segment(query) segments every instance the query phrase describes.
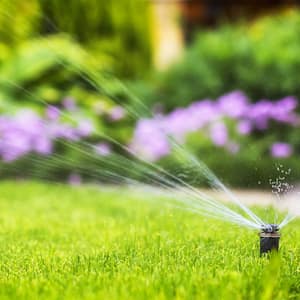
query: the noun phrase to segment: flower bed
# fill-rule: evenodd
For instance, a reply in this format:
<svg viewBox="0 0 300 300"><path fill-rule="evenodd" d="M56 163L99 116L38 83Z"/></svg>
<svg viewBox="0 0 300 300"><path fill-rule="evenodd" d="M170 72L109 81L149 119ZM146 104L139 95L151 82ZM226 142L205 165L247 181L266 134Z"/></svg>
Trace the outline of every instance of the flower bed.
<svg viewBox="0 0 300 300"><path fill-rule="evenodd" d="M204 136L208 138L208 142L217 147L223 147L230 153L235 154L240 151L247 151L248 146L251 138L258 139L264 139L267 135L271 136L270 142L263 151L267 151L270 156L283 158L291 156L294 151L294 147L290 143L290 138L289 134L281 137L280 133L300 126L300 116L296 113L297 99L289 96L277 101L261 100L255 103L251 103L243 92L239 91L235 91L219 97L216 101L208 100L203 100L195 102L184 108L178 108L171 112L165 115L158 115L152 119L142 119L137 124L131 146L134 151L143 156L155 161L171 153L171 147L168 136L174 137L180 143L185 143L189 135L197 133L200 140ZM273 129L280 127L279 134Z"/></svg>
<svg viewBox="0 0 300 300"><path fill-rule="evenodd" d="M295 171L294 181L300 178L300 165L296 157L300 147L300 139L298 132L300 117L297 111L297 99L290 96L274 101L263 99L253 104L242 91L233 91L214 100L207 99L195 102L186 107L178 108L166 114L158 113L151 119L142 118L137 122L130 138L130 125L126 123L125 112L122 107L117 106L100 115L96 111L86 114L69 98L64 99L61 109L50 105L40 114L31 109L21 110L14 114L0 116L0 155L2 162L0 177L30 177L35 174L37 178L60 180L69 179L72 184L102 176L103 170L116 173L116 169L109 170L109 163L104 166L99 158L105 156L105 161L109 161L111 153L118 148L104 140L97 133L104 133L126 145L140 157L160 164L176 175L185 167L186 162L178 159L172 150L171 139L186 147L187 151L205 162L227 182L239 186L257 186L258 181L263 186L267 186L272 175L274 165L279 161ZM185 176L186 181L193 180L196 170ZM145 174L135 174L135 179L146 181ZM129 176L131 171L117 170L123 176ZM46 163L42 160L36 159L39 155L46 158ZM202 184L201 180L196 184Z"/></svg>

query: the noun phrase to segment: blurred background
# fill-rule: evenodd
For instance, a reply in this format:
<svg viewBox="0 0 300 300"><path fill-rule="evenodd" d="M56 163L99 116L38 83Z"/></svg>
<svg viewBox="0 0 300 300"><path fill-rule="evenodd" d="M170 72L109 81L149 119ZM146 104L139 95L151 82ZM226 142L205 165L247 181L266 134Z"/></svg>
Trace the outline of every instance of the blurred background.
<svg viewBox="0 0 300 300"><path fill-rule="evenodd" d="M114 152L131 159L112 139L128 147L142 158L161 165L175 173L185 169L185 163L175 155L169 142L169 136L175 139L191 153L203 161L227 183L238 187L267 188L276 168L285 167L292 182L300 180L300 114L299 109L300 89L300 1L276 0L247 1L163 0L113 0L109 1L87 0L76 1L68 0L0 0L0 175L2 179L39 179L69 182L75 184L93 180L94 174L103 168L103 161L113 159ZM192 181L197 175L192 172L185 178ZM143 175L134 174L140 181Z"/></svg>

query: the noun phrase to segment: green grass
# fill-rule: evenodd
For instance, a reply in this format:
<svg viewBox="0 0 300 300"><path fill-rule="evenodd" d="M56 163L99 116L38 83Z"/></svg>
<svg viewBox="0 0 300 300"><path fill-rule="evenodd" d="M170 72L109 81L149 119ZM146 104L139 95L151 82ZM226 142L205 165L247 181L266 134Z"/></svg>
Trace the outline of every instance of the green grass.
<svg viewBox="0 0 300 300"><path fill-rule="evenodd" d="M160 205L161 200L151 201L149 195L133 193L125 189L104 188L100 190L92 187L75 188L64 186L53 186L34 183L7 183L0 184L0 299L273 299L300 299L300 220L292 222L282 233L280 254L269 259L259 257L257 232L244 229L214 220L205 219L199 216Z"/></svg>

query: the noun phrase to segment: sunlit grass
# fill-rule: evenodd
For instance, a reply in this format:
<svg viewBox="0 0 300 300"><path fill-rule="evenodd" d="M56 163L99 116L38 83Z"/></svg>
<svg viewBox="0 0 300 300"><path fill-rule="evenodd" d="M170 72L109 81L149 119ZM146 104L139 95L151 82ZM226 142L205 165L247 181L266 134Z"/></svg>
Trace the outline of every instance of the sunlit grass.
<svg viewBox="0 0 300 300"><path fill-rule="evenodd" d="M139 193L133 193L126 189L83 187L54 186L26 182L22 183L1 183L0 188L0 299L7 299L175 299L299 299L300 295L300 224L299 220L293 222L282 233L280 254L270 260L259 256L257 232L239 228L226 223L203 218L185 211L180 211L160 204L164 200L149 201L150 197Z"/></svg>

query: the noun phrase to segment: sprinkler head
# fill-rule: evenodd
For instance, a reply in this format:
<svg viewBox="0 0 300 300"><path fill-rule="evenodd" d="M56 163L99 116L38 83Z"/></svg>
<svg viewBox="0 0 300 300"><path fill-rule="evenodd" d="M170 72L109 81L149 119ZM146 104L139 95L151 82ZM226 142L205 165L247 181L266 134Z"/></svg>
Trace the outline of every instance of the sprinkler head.
<svg viewBox="0 0 300 300"><path fill-rule="evenodd" d="M275 233L279 231L279 228L277 224L264 224L262 227L262 232L269 233Z"/></svg>
<svg viewBox="0 0 300 300"><path fill-rule="evenodd" d="M280 237L279 228L277 224L266 224L262 226L261 230L262 230L259 235L260 237L260 254L262 257L262 255L271 251L278 251L279 247L279 241Z"/></svg>

